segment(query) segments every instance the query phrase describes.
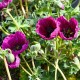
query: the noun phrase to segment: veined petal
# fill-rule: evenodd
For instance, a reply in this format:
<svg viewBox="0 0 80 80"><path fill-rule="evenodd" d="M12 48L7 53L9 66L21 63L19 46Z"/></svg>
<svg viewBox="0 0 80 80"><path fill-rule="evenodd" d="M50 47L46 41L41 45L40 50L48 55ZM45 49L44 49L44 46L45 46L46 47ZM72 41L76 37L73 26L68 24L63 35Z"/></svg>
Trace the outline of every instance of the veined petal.
<svg viewBox="0 0 80 80"><path fill-rule="evenodd" d="M39 19L36 25L36 33L39 35L41 35L39 36L46 40L50 40L54 38L58 35L59 29L59 25L58 21L57 21L52 17L50 15L50 17Z"/></svg>
<svg viewBox="0 0 80 80"><path fill-rule="evenodd" d="M2 2L0 2L0 10L1 10L6 7L8 6L6 5L8 5L13 1L11 0L2 0Z"/></svg>
<svg viewBox="0 0 80 80"><path fill-rule="evenodd" d="M62 39L67 40L71 40L77 37L79 28L78 26L78 22L75 18L71 18L69 21L63 16L61 16L57 19L60 23L60 30L59 35Z"/></svg>
<svg viewBox="0 0 80 80"><path fill-rule="evenodd" d="M15 32L15 34L11 34L4 38L2 45L1 44L2 49L7 49L7 48L11 49L12 53L15 55L17 55L23 52L27 49L29 42L26 38L25 34L19 31Z"/></svg>
<svg viewBox="0 0 80 80"><path fill-rule="evenodd" d="M8 64L9 68L15 68L19 67L20 63L20 58L17 56L15 56L15 61L12 63Z"/></svg>

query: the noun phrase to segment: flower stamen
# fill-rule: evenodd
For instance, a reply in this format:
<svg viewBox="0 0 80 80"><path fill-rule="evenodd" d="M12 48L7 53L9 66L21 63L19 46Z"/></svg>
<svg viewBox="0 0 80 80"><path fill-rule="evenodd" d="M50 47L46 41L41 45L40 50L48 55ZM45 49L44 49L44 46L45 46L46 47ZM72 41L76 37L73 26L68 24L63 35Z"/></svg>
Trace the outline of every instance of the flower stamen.
<svg viewBox="0 0 80 80"><path fill-rule="evenodd" d="M69 28L68 29L64 28L63 31L64 35L68 38L72 36L74 33L75 32L71 32L73 31Z"/></svg>
<svg viewBox="0 0 80 80"><path fill-rule="evenodd" d="M46 28L47 34L46 32L46 37L49 38L51 33L55 30L53 29L55 28L49 27Z"/></svg>

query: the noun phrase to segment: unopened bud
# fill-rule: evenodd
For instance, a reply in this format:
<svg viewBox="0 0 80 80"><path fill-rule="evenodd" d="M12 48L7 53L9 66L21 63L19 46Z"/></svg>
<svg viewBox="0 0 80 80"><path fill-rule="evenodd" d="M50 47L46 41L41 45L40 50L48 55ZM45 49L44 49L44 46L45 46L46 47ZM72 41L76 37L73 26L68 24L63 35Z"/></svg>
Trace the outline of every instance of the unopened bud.
<svg viewBox="0 0 80 80"><path fill-rule="evenodd" d="M74 59L73 59L75 64L79 64L79 60L78 57L74 57Z"/></svg>
<svg viewBox="0 0 80 80"><path fill-rule="evenodd" d="M80 70L80 63L78 57L74 57L73 61L74 59L74 63Z"/></svg>
<svg viewBox="0 0 80 80"><path fill-rule="evenodd" d="M15 60L15 58L13 54L10 53L6 55L7 62L9 63L13 63Z"/></svg>
<svg viewBox="0 0 80 80"><path fill-rule="evenodd" d="M63 3L59 0L60 1L55 1L56 4L62 9L64 9L64 7Z"/></svg>
<svg viewBox="0 0 80 80"><path fill-rule="evenodd" d="M30 48L31 51L39 51L41 47L40 44L34 44L36 45L32 45Z"/></svg>
<svg viewBox="0 0 80 80"><path fill-rule="evenodd" d="M61 9L64 9L64 5L60 2L58 5Z"/></svg>
<svg viewBox="0 0 80 80"><path fill-rule="evenodd" d="M38 52L40 54L44 54L44 52L41 48Z"/></svg>

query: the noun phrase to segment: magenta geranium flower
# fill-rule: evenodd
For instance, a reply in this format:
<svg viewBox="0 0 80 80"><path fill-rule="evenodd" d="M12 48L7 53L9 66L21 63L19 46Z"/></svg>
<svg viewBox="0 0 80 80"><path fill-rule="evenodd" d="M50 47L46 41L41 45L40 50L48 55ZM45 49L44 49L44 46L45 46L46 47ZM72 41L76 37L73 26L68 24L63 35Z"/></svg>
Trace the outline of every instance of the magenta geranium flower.
<svg viewBox="0 0 80 80"><path fill-rule="evenodd" d="M15 61L12 63L8 63L9 68L14 68L19 67L20 63L20 58L17 56L19 55L15 56Z"/></svg>
<svg viewBox="0 0 80 80"><path fill-rule="evenodd" d="M27 38L26 37L25 34L19 31L15 32L15 34L10 34L9 36L5 37L4 41L3 39L2 47L3 49L7 49L7 48L11 49L13 54L16 55L20 54L21 53L27 49L29 41L25 39Z"/></svg>
<svg viewBox="0 0 80 80"><path fill-rule="evenodd" d="M59 24L55 19L51 17L46 17L48 18L43 18L39 20L38 21L36 25L36 30L37 34L39 34L42 38L46 40L50 40L54 38L58 35L59 29Z"/></svg>
<svg viewBox="0 0 80 80"><path fill-rule="evenodd" d="M69 21L63 16L62 16L57 19L60 23L60 30L59 35L62 39L67 40L71 40L77 37L79 28L78 27L78 22L75 18L71 18Z"/></svg>
<svg viewBox="0 0 80 80"><path fill-rule="evenodd" d="M1 0L0 3L0 10L6 7L8 6L6 5L8 5L13 1L11 0Z"/></svg>
<svg viewBox="0 0 80 80"><path fill-rule="evenodd" d="M1 47L3 48L1 49L8 49L6 48L11 49L13 56L14 54L15 60L14 62L9 64L10 69L12 67L13 69L14 66L17 67L19 66L20 60L18 56L18 54L22 53L23 52L27 49L29 42L30 41L26 40L26 38L25 34L19 31L15 32L15 34L11 34L8 36L4 38L6 39L4 39Z"/></svg>

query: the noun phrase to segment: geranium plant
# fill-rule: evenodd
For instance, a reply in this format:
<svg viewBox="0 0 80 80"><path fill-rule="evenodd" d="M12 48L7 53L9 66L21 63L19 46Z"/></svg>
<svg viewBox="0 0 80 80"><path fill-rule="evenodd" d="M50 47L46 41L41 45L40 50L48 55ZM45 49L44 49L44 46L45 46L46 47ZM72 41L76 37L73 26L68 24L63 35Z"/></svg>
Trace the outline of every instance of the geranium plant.
<svg viewBox="0 0 80 80"><path fill-rule="evenodd" d="M0 66L1 64L0 71L0 80L45 80L79 80L80 78L80 33L80 27L79 29L80 23L80 7L79 0L34 0L13 0L15 1L9 0L0 0Z"/></svg>

